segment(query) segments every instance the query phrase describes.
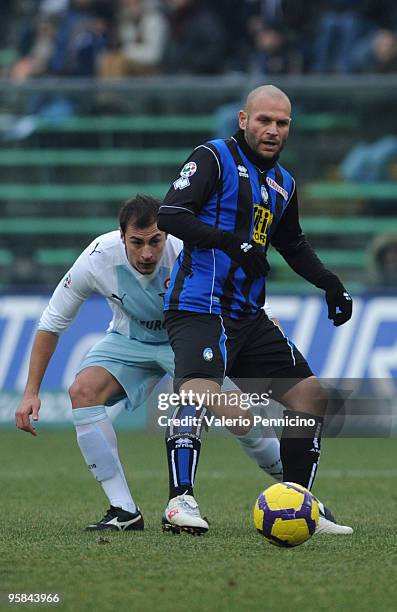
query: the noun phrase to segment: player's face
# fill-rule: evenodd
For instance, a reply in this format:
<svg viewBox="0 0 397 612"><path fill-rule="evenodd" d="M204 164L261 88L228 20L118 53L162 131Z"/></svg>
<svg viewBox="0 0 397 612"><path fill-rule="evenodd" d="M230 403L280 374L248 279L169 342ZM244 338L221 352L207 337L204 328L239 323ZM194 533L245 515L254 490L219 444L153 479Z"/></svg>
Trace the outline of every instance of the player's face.
<svg viewBox="0 0 397 612"><path fill-rule="evenodd" d="M152 274L163 253L166 241L166 235L158 229L156 223L150 226L142 229L137 227L132 223L127 225L125 235L121 234L126 249L126 253L129 263L142 274Z"/></svg>
<svg viewBox="0 0 397 612"><path fill-rule="evenodd" d="M290 125L291 106L287 98L264 95L254 100L250 108L245 111L240 111L239 116L239 126L245 133L245 137L246 141L252 150L266 160L272 158L281 152L288 138Z"/></svg>

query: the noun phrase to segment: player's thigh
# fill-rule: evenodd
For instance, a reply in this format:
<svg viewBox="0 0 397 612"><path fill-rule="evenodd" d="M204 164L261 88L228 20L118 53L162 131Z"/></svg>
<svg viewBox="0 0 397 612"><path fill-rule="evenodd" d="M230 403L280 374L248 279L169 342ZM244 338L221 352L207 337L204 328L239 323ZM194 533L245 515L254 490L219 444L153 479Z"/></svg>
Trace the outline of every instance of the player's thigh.
<svg viewBox="0 0 397 612"><path fill-rule="evenodd" d="M280 403L291 410L305 412L321 416L325 414L327 406L327 394L325 390L321 385L319 380L314 376L312 376L299 381L294 385L288 389L280 399Z"/></svg>
<svg viewBox="0 0 397 612"><path fill-rule="evenodd" d="M177 392L188 381L193 379L214 381L218 385L222 383L226 366L226 337L221 318L216 315L201 314L182 311L168 311L165 318L168 333L175 358L175 372L174 387Z"/></svg>
<svg viewBox="0 0 397 612"><path fill-rule="evenodd" d="M247 333L244 344L229 373L230 376L240 389L252 393L262 393L270 389L273 399L279 401L286 392L302 380L314 376L306 360L289 338L281 331L279 327L273 324L264 313L260 312L252 323L251 328Z"/></svg>
<svg viewBox="0 0 397 612"><path fill-rule="evenodd" d="M119 396L123 393L123 389L118 381L106 368L99 366L89 366L79 372L69 390L70 395L73 407L86 406L104 404L112 397Z"/></svg>

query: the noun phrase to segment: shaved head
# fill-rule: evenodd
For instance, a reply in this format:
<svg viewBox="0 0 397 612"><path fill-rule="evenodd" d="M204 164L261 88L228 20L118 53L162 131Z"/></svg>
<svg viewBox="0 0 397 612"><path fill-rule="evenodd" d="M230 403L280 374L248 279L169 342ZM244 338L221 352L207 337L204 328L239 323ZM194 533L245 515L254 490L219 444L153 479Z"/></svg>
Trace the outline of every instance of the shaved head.
<svg viewBox="0 0 397 612"><path fill-rule="evenodd" d="M244 109L239 111L239 126L244 132L245 140L254 153L267 160L276 159L283 148L288 138L291 119L291 104L289 98L283 91L272 85L266 85L257 88L250 92L247 98Z"/></svg>
<svg viewBox="0 0 397 612"><path fill-rule="evenodd" d="M249 93L247 97L244 109L246 113L251 113L253 109L262 104L262 102L265 98L269 98L283 100L289 107L291 112L291 103L287 95L280 89L272 85L265 85L256 88Z"/></svg>

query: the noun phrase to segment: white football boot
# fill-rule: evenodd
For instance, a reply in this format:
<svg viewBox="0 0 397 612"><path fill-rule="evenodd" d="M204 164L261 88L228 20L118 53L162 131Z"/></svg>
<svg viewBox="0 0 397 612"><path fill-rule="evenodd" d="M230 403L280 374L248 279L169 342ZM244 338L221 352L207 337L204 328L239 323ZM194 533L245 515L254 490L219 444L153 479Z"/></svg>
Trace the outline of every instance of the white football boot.
<svg viewBox="0 0 397 612"><path fill-rule="evenodd" d="M340 525L336 522L336 520L330 511L316 498L319 508L320 513L319 516L319 521L314 534L351 535L354 531L350 526Z"/></svg>
<svg viewBox="0 0 397 612"><path fill-rule="evenodd" d="M184 532L194 535L200 535L208 531L209 527L208 521L202 518L196 501L193 496L185 494L177 496L169 501L162 518L162 525L163 531L170 531L177 534Z"/></svg>

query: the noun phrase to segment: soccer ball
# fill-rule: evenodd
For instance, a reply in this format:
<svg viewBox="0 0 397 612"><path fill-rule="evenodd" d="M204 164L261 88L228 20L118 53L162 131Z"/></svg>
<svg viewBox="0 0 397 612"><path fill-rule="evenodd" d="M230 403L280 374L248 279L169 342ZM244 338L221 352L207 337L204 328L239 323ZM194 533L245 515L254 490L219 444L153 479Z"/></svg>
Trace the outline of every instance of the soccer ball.
<svg viewBox="0 0 397 612"><path fill-rule="evenodd" d="M310 491L298 484L290 482L283 482L272 485L260 494L253 509L253 516L254 524L259 533L270 543L282 547L292 547L297 546L305 542L314 534L319 518L319 504Z"/></svg>

